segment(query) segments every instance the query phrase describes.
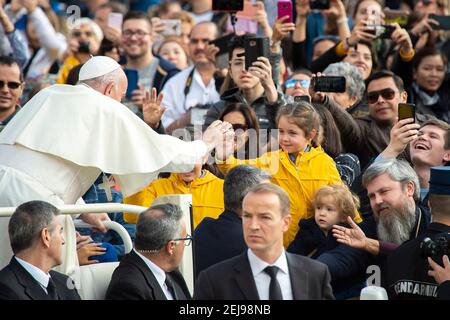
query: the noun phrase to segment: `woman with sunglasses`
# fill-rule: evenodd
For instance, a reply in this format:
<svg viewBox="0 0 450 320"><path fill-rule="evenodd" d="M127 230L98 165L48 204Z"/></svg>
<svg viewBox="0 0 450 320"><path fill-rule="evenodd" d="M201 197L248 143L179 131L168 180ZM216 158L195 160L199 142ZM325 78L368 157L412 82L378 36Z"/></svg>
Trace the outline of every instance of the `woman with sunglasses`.
<svg viewBox="0 0 450 320"><path fill-rule="evenodd" d="M259 125L254 110L246 104L238 103L232 103L225 108L219 119L231 123L235 132L235 145L234 156L239 159L253 159L258 156L259 148Z"/></svg>

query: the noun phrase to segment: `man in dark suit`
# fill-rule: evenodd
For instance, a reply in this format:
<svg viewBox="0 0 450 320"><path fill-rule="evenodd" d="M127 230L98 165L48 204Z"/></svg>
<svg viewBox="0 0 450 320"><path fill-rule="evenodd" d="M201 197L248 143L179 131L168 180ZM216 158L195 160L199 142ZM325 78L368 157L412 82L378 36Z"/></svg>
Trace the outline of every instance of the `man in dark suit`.
<svg viewBox="0 0 450 320"><path fill-rule="evenodd" d="M118 267L114 272L106 294L106 299L113 300L186 300L191 298L186 283L181 274L177 269L181 261L185 246L190 244L191 238L187 233L181 209L177 205L169 204L151 206L146 212L140 213L136 226L135 248L123 258Z"/></svg>
<svg viewBox="0 0 450 320"><path fill-rule="evenodd" d="M261 170L253 166L247 165L239 165L228 172L225 178L223 190L224 194L224 203L225 211L216 219L205 217L195 230L194 239L194 249L196 270L196 276L202 271L212 265L238 255L247 249L243 234L241 217L242 213L242 201L248 190L259 183L270 182L270 176Z"/></svg>
<svg viewBox="0 0 450 320"><path fill-rule="evenodd" d="M66 276L50 269L62 263L61 248L65 241L62 234L63 228L58 216L59 212L57 208L47 202L39 201L30 201L19 206L10 219L8 227L10 242L14 255L8 265L0 271L0 300L81 300L71 279Z"/></svg>
<svg viewBox="0 0 450 320"><path fill-rule="evenodd" d="M249 249L240 255L217 264L201 272L196 284L194 294L195 299L236 300L309 300L334 299L330 282L330 275L326 266L321 263L308 258L285 252L283 245L283 233L287 231L291 220L289 198L286 192L276 185L263 183L251 188L244 198L242 219L244 238Z"/></svg>

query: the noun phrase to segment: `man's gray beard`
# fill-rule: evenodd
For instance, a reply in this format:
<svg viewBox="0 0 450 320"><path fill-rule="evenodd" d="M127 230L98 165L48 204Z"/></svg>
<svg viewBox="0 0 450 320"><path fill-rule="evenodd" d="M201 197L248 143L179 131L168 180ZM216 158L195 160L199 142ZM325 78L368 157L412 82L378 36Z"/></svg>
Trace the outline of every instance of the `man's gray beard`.
<svg viewBox="0 0 450 320"><path fill-rule="evenodd" d="M383 215L377 219L377 229L378 239L382 241L394 243L399 245L406 241L410 239L410 234L414 226L416 221L415 212L415 204L411 208L406 202L403 207L399 210L391 208L391 212Z"/></svg>

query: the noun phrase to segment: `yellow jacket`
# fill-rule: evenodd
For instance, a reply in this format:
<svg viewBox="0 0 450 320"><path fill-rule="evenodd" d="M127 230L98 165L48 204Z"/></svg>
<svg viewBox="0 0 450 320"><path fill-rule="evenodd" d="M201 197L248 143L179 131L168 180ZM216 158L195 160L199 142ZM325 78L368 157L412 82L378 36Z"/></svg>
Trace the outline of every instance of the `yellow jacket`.
<svg viewBox="0 0 450 320"><path fill-rule="evenodd" d="M139 192L131 196L124 199L123 203L150 207L156 197L171 194L192 194L193 210L194 228L201 222L203 218L208 217L216 218L224 211L223 184L223 180L218 178L207 170L205 176L199 178L188 184L182 180L178 174L173 173L167 178L155 180L150 185ZM136 223L137 219L137 215L129 213L124 213L124 218L127 223Z"/></svg>
<svg viewBox="0 0 450 320"><path fill-rule="evenodd" d="M75 56L71 55L70 54L65 60L62 66L60 67L58 75L56 82L58 84L65 84L69 73L72 69L73 68L81 63Z"/></svg>
<svg viewBox="0 0 450 320"><path fill-rule="evenodd" d="M341 179L334 162L320 147L316 148L312 148L307 152L301 152L297 155L295 166L290 159L288 154L281 150L267 153L256 159L246 160L239 160L233 157L229 158L225 161L217 161L218 168L225 174L232 168L241 164L250 164L266 171L272 176L271 181L282 188L288 193L290 200L291 223L289 229L284 235L284 246L287 247L294 238L299 229L298 225L300 220L313 217L314 211L311 205L312 199L317 189L324 185L341 184Z"/></svg>

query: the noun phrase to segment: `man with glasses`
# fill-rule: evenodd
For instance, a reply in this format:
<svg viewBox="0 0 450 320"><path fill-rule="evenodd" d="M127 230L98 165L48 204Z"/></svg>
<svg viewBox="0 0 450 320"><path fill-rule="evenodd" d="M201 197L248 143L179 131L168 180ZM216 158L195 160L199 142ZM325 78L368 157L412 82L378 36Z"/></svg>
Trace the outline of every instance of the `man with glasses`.
<svg viewBox="0 0 450 320"><path fill-rule="evenodd" d="M366 96L370 115L355 119L347 112L335 104L331 103L325 103L332 114L341 133L346 138L342 140L345 150L355 154L359 157L361 164L361 168L366 167L370 160L382 152L388 146L390 139L390 130L397 120L399 103L406 103L407 99L407 94L404 88L403 80L392 72L385 70L374 73L367 79ZM423 121L425 118L418 116L418 120Z"/></svg>
<svg viewBox="0 0 450 320"><path fill-rule="evenodd" d="M0 59L0 132L17 113L20 109L19 100L22 94L24 86L22 75L20 68L16 61L12 58L3 55Z"/></svg>
<svg viewBox="0 0 450 320"><path fill-rule="evenodd" d="M135 248L123 258L118 267L114 272L106 294L106 299L113 300L186 300L191 298L186 283L178 269L182 258L185 246L190 245L192 238L187 233L182 211L179 206L171 204L154 205L139 215L136 228Z"/></svg>
<svg viewBox="0 0 450 320"><path fill-rule="evenodd" d="M139 114L142 109L143 102L145 97L144 89L155 87L159 93L167 80L180 71L174 65L161 57L153 55L152 50L153 43L152 32L152 26L150 21L146 14L142 12L129 12L124 18L122 29L122 45L125 52L126 60L125 68L130 69L138 70L138 88L132 92L131 101L134 106L139 109L134 111Z"/></svg>
<svg viewBox="0 0 450 320"><path fill-rule="evenodd" d="M208 42L215 39L218 34L217 26L211 22L203 22L196 25L192 30L190 35L189 54L194 65L184 70L169 80L163 90L164 97L162 103L168 108L162 118L162 122L167 131L171 132L176 129L184 127L190 124L194 124L196 113L199 109L191 109L198 105L203 105L217 102L221 99L216 87L216 83L214 76L216 69L214 56L218 49L208 44Z"/></svg>

